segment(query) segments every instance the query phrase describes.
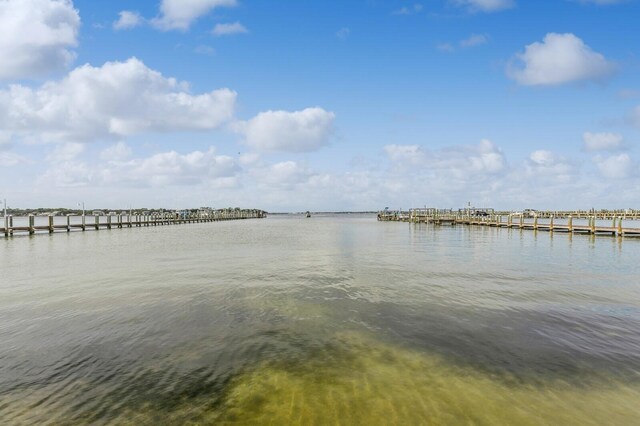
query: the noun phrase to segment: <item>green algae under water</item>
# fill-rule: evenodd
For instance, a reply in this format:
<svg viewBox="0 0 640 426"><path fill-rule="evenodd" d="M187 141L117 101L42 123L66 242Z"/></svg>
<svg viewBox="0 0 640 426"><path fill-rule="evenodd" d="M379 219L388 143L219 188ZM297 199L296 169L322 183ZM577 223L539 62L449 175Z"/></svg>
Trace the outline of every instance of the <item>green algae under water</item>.
<svg viewBox="0 0 640 426"><path fill-rule="evenodd" d="M152 410L124 411L116 423L147 424L161 422L195 424L274 424L322 425L326 424L363 425L389 424L404 425L431 424L531 425L550 424L574 425L633 424L640 420L640 386L611 381L590 382L588 387L559 380L552 380L529 384L498 377L446 361L442 358L379 342L359 333L339 333L332 344L298 363L270 362L250 368L231 381L221 402L212 406L205 396L186 401L170 412L159 412Z"/></svg>

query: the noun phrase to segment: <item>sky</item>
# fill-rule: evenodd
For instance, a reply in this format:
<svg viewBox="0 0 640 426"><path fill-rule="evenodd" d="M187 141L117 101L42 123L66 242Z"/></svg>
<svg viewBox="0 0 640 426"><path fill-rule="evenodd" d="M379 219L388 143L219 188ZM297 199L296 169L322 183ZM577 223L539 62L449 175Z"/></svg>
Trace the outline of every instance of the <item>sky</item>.
<svg viewBox="0 0 640 426"><path fill-rule="evenodd" d="M131 208L146 207L182 208L199 206L260 208L269 211L354 211L421 207L458 208L468 205L506 209L541 209L640 208L640 0L276 0L0 0L0 197L11 207L43 207Z"/></svg>

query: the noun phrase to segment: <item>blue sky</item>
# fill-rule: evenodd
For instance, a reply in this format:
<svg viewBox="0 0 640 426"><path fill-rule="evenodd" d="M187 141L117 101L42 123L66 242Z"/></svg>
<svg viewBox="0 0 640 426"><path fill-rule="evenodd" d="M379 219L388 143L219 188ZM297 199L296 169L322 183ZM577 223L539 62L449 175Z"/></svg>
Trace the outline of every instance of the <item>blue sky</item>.
<svg viewBox="0 0 640 426"><path fill-rule="evenodd" d="M640 127L640 31L637 24L640 2L633 0L429 0L420 2L372 0L327 1L175 0L118 1L68 0L0 0L0 193L12 206L75 206L80 200L93 207L195 207L199 205L257 207L272 211L321 210L356 210L419 206L458 207L467 203L504 208L638 208L640 201L639 133Z"/></svg>

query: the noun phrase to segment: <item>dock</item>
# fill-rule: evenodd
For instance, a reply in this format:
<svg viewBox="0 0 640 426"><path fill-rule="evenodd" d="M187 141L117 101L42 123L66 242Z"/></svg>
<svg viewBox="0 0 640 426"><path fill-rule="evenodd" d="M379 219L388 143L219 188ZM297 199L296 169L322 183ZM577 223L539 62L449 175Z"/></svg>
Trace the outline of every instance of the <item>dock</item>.
<svg viewBox="0 0 640 426"><path fill-rule="evenodd" d="M258 219L266 217L265 211L255 209L222 209L188 214L182 214L174 212L169 212L146 214L107 214L95 215L37 216L33 215L17 217L9 215L3 217L1 222L3 226L2 231L6 238L21 234L25 235L44 234L51 234L59 232L85 231L92 230L105 230L129 228L136 228L213 222L233 220Z"/></svg>
<svg viewBox="0 0 640 426"><path fill-rule="evenodd" d="M528 214L516 212L499 212L483 215L472 214L471 212L463 212L430 208L412 209L408 211L390 211L386 210L378 213L378 221L391 221L453 226L457 225L476 226L554 232L560 232L576 234L607 235L618 237L640 237L640 211L619 211L611 210L594 212L582 211L537 211L533 214Z"/></svg>

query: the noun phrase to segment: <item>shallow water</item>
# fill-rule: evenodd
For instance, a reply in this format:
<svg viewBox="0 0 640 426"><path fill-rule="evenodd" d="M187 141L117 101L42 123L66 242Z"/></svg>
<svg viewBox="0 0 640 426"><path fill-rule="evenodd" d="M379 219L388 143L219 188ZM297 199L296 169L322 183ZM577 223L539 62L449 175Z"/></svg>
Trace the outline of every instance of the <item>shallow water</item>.
<svg viewBox="0 0 640 426"><path fill-rule="evenodd" d="M4 424L266 424L631 424L640 422L640 240L554 234L492 228L444 227L376 222L374 216L272 217L268 219L37 236L0 240L0 418Z"/></svg>

